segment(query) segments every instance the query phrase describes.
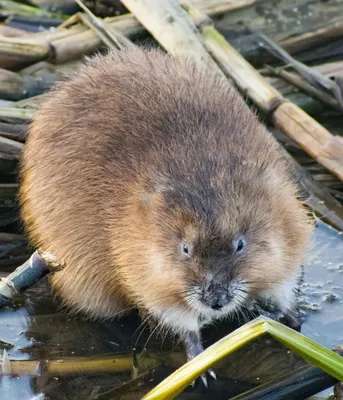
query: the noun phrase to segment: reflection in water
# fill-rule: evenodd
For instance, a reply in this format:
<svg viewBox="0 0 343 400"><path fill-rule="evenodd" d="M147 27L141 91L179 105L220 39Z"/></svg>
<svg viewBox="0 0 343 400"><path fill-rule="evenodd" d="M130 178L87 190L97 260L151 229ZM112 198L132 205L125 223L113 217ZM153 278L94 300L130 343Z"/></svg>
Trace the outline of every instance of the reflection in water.
<svg viewBox="0 0 343 400"><path fill-rule="evenodd" d="M153 336L147 345L146 357L141 357L141 351L148 339L150 333L144 329L140 336L135 359L138 372L142 377L133 381L131 364L132 350L141 331L139 318L135 313L119 321L96 323L69 315L66 311L58 310L45 281L33 288L18 299L14 308L0 312L0 351L6 349L10 360L42 360L35 377L23 376L18 377L6 376L0 377L0 400L10 400L49 399L53 400L130 399L138 399L183 362L183 351L171 340L162 340ZM305 267L305 280L302 290L301 302L305 316L302 332L317 341L328 347L333 348L343 343L343 318L341 314L343 291L343 241L340 234L321 223L316 230L314 244L308 263ZM180 398L187 399L226 399L235 393L239 393L276 376L281 373L292 370L303 362L299 358L269 338L261 338L216 368L221 378L214 384L210 395L195 393L187 390ZM59 374L48 374L46 360L66 360L60 364L65 366L68 359L79 357L91 359L110 356L126 362L127 368L119 373ZM232 328L227 324L220 327L214 327L209 330L208 343L228 333ZM155 357L162 357L166 364L151 368L160 363ZM261 359L264 365L259 369Z"/></svg>

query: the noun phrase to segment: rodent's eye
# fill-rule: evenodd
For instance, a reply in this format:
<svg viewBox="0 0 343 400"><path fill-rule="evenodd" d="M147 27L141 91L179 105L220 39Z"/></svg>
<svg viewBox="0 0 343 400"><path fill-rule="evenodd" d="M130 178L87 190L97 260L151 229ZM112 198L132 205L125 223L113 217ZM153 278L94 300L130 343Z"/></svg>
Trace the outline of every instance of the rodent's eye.
<svg viewBox="0 0 343 400"><path fill-rule="evenodd" d="M191 257L193 252L193 246L187 243L183 242L181 244L181 251L182 255L187 257Z"/></svg>
<svg viewBox="0 0 343 400"><path fill-rule="evenodd" d="M233 248L236 253L240 253L244 251L246 246L246 241L244 237L245 236L241 236L233 241Z"/></svg>

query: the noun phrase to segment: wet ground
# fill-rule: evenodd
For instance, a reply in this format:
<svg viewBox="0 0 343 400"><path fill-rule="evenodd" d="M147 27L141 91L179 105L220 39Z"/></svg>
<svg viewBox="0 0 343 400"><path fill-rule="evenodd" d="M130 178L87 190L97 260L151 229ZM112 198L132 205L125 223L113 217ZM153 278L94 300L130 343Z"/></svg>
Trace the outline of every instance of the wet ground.
<svg viewBox="0 0 343 400"><path fill-rule="evenodd" d="M19 360L23 363L13 364L12 372L22 371L20 376L0 376L1 400L54 399L58 400L125 399L138 399L183 362L183 352L174 341L153 337L149 338L149 331L139 328L140 319L134 314L118 322L92 322L71 316L65 311L59 309L53 299L45 281L17 299L15 306L0 312L0 352L6 352L9 360ZM314 243L305 272L305 280L302 291L301 302L305 317L302 332L327 347L334 348L343 344L343 317L342 313L343 291L343 237L333 229L321 223L316 230ZM301 363L297 357L268 338L258 341L240 355L232 358L219 368L219 381L216 385L215 397L204 395L204 398L227 398L269 379ZM227 324L219 328L214 328L208 333L219 336L229 332L231 328ZM188 391L181 398L203 398ZM328 398L330 389L319 397ZM251 363L257 363L253 369L246 367ZM257 367L263 357L263 368ZM145 344L148 351L142 353Z"/></svg>

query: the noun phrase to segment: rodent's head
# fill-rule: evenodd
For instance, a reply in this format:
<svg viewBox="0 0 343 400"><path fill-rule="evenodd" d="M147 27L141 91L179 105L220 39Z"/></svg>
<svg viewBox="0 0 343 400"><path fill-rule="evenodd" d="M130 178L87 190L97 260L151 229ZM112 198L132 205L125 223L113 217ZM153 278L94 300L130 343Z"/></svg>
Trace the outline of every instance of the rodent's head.
<svg viewBox="0 0 343 400"><path fill-rule="evenodd" d="M250 297L254 297L273 290L274 284L281 284L292 277L301 263L312 228L306 211L297 198L295 186L282 175L282 171L252 170L251 174L246 173L238 179L227 179L222 176L216 179L207 176L207 182L196 177L171 180L167 177L161 176L141 195L139 210L139 219L144 227L144 251L147 257L144 269L137 268L129 279L142 302L150 309L172 305L210 318L223 316L238 308Z"/></svg>

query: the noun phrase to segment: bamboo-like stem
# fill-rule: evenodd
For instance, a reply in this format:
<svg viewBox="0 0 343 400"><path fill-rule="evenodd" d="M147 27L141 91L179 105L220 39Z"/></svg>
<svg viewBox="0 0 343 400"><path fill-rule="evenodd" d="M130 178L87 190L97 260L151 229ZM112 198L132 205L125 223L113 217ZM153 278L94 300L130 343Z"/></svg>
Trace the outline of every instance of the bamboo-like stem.
<svg viewBox="0 0 343 400"><path fill-rule="evenodd" d="M43 58L47 55L48 51L48 46L45 44L38 44L35 42L34 35L31 35L26 38L8 38L2 37L0 43L0 51L5 53L12 54L12 52L16 54L32 58Z"/></svg>
<svg viewBox="0 0 343 400"><path fill-rule="evenodd" d="M20 109L25 109L30 110L34 113L40 106L46 98L45 94L41 94L41 95L34 96L29 98L20 100L14 103L14 106Z"/></svg>
<svg viewBox="0 0 343 400"><path fill-rule="evenodd" d="M125 47L134 47L134 44L128 39L119 31L114 28L110 28L108 24L103 20L97 17L83 4L81 0L75 0L80 7L85 11L85 14L81 13L78 14L82 21L89 27L95 31L106 46L113 50L121 49Z"/></svg>
<svg viewBox="0 0 343 400"><path fill-rule="evenodd" d="M2 99L13 100L19 100L23 98L28 97L34 96L44 92L55 82L57 78L56 74L47 73L43 76L42 75L38 78L25 74L21 74L0 68L0 96Z"/></svg>
<svg viewBox="0 0 343 400"><path fill-rule="evenodd" d="M295 169L295 174L296 180L301 189L302 197L307 197L303 201L307 206L313 210L317 217L331 226L340 231L343 231L343 207L325 188L321 187L303 167L280 145L280 151Z"/></svg>
<svg viewBox="0 0 343 400"><path fill-rule="evenodd" d="M38 17L45 17L59 19L63 19L68 18L61 13L50 12L46 10L17 2L10 0L0 0L0 9L8 12L12 15L16 15Z"/></svg>
<svg viewBox="0 0 343 400"><path fill-rule="evenodd" d="M279 77L297 88L310 96L315 98L332 108L340 113L343 112L342 108L335 98L312 86L308 83L295 74L284 70L280 68L275 68L268 66L266 66L268 72L272 75Z"/></svg>
<svg viewBox="0 0 343 400"><path fill-rule="evenodd" d="M26 120L31 120L35 113L35 110L30 109L26 109L11 107L0 107L0 117L5 118L12 118Z"/></svg>
<svg viewBox="0 0 343 400"><path fill-rule="evenodd" d="M10 155L16 158L16 159L20 159L21 154L24 146L23 144L8 138L2 137L0 135L0 152Z"/></svg>
<svg viewBox="0 0 343 400"><path fill-rule="evenodd" d="M343 381L343 358L339 355L326 348L303 335L277 322L265 317L260 317L244 325L206 349L205 351L181 367L158 385L143 398L142 400L173 399L180 393L199 376L220 360L237 350L246 344L263 335L268 333L280 342L307 360L312 364L318 367L340 381Z"/></svg>
<svg viewBox="0 0 343 400"><path fill-rule="evenodd" d="M214 356L215 354L215 362L219 361L229 354L239 349L254 339L263 335L266 331L265 319L262 317L253 321L236 330L229 335L209 347L203 352L192 360L182 366L175 372L165 379L162 383L157 386L142 399L144 400L163 399L167 400L175 398L183 390L197 378L201 374L206 371L212 366ZM172 390L172 395L165 395Z"/></svg>
<svg viewBox="0 0 343 400"><path fill-rule="evenodd" d="M52 271L60 269L61 265L56 262L51 254L36 250L26 262L5 278L0 278L0 308L10 303L15 295L24 291Z"/></svg>
<svg viewBox="0 0 343 400"><path fill-rule="evenodd" d="M83 24L79 23L67 29L59 27L53 32L43 32L29 35L28 39L20 38L12 38L11 44L7 44L6 38L0 38L0 67L7 68L24 63L29 63L49 58L56 63L62 63L69 60L78 58L93 51L100 46L102 41L96 32L92 29L88 29ZM103 20L108 26L110 30L114 29L126 37L131 38L145 32L144 28L131 13L130 14L107 18ZM209 3L205 2L201 3L201 10L208 15L215 15L219 13L246 7L259 2L261 0L241 0L237 3L233 1L229 2L221 0L217 1L213 0Z"/></svg>
<svg viewBox="0 0 343 400"><path fill-rule="evenodd" d="M42 369L46 373L53 376L97 374L108 373L118 373L132 370L133 366L133 361L131 357L118 355L110 357L96 357L88 358L84 357L66 358L55 360L40 361L28 360L6 360L6 368L2 368L3 364L0 360L0 375L22 375L39 376ZM139 369L144 370L153 368L165 362L165 359L157 355L155 356L150 354L137 358ZM183 361L181 356L174 358L167 355L167 359L171 361L172 365L178 367Z"/></svg>
<svg viewBox="0 0 343 400"><path fill-rule="evenodd" d="M122 0L122 2L136 17L149 32L158 40L161 45L173 55L190 56L197 62L202 65L209 67L218 74L223 74L205 48L202 43L201 37L194 22L188 16L185 10L181 7L179 3L175 1L164 1L157 4L155 0Z"/></svg>
<svg viewBox="0 0 343 400"><path fill-rule="evenodd" d="M308 32L281 40L279 43L280 46L290 53L297 53L303 50L307 50L314 47L318 47L327 43L331 40L337 39L343 36L343 19L341 15L337 19L325 22L327 26L319 28L313 31Z"/></svg>
<svg viewBox="0 0 343 400"><path fill-rule="evenodd" d="M298 107L283 98L281 94L266 81L225 39L211 24L204 24L200 27L204 40L205 44L209 50L225 72L234 80L238 87L254 101L261 109L272 114L273 124L291 138L318 162L324 166L341 180L343 180L343 159L339 159L343 146L340 142L336 143L336 147L330 147L330 152L334 153L330 159L324 148L331 142L333 138L332 134L316 121ZM193 15L199 16L198 12L192 11Z"/></svg>
<svg viewBox="0 0 343 400"><path fill-rule="evenodd" d="M261 37L264 43L262 45L267 44L266 49L276 57L283 61L285 64L289 64L294 69L311 85L325 91L333 96L341 106L341 112L343 109L343 100L341 90L337 83L323 75L318 71L312 68L311 68L295 59L277 44L272 40L266 36L262 34Z"/></svg>
<svg viewBox="0 0 343 400"><path fill-rule="evenodd" d="M276 126L290 137L301 147L319 163L326 167L327 169L343 181L343 143L335 137L328 131L298 107L290 102L285 102L278 107L272 114L272 120L275 126Z"/></svg>
<svg viewBox="0 0 343 400"><path fill-rule="evenodd" d="M2 24L1 26L0 24L0 35L6 37L20 37L24 36L25 37L29 35L30 33L27 32L27 31Z"/></svg>
<svg viewBox="0 0 343 400"><path fill-rule="evenodd" d="M206 13L214 16L219 14L223 14L229 12L231 12L250 7L258 5L260 3L266 3L271 0L220 0L222 1L214 0L181 0L180 3L185 6L191 6L196 8Z"/></svg>

